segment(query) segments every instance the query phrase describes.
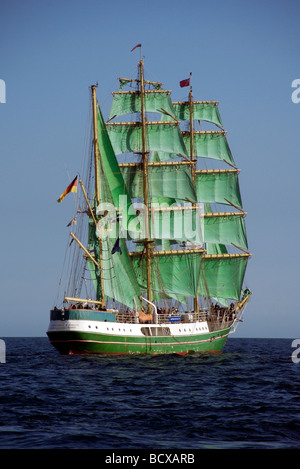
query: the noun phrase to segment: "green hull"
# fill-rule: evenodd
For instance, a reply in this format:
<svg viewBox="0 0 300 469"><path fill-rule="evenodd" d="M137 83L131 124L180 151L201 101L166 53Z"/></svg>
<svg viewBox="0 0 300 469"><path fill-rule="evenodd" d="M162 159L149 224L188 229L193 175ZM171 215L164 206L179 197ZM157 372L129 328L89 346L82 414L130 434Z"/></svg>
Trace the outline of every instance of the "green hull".
<svg viewBox="0 0 300 469"><path fill-rule="evenodd" d="M162 336L150 337L115 336L106 334L100 334L70 331L65 331L47 332L50 341L55 348L62 354L163 354L169 354L173 353L180 354L186 354L194 352L217 353L221 353L226 343L230 328L219 331L215 331L207 334L175 337L175 336L166 337Z"/></svg>

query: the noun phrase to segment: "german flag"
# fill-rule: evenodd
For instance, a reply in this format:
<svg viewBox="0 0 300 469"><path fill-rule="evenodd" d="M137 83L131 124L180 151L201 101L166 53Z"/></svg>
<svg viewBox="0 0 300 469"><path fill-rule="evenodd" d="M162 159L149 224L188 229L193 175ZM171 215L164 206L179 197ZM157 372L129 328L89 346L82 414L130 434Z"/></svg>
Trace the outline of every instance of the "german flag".
<svg viewBox="0 0 300 469"><path fill-rule="evenodd" d="M66 196L67 194L71 192L76 193L77 191L77 180L78 176L76 176L72 182L69 185L66 189L61 195L57 202L61 202Z"/></svg>

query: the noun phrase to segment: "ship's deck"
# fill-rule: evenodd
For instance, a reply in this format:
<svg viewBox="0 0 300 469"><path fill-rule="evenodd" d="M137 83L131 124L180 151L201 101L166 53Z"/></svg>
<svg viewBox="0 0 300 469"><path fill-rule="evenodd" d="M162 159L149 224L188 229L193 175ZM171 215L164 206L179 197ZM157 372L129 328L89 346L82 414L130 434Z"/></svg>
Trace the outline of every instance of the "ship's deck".
<svg viewBox="0 0 300 469"><path fill-rule="evenodd" d="M83 320L87 319L91 320L117 323L142 324L163 324L182 323L189 324L199 322L206 322L210 331L214 331L224 328L230 327L234 321L234 313L228 309L225 308L217 313L210 313L206 311L194 312L187 312L180 314L178 312L174 313L158 314L155 317L151 314L144 313L140 311L136 313L128 311L126 312L120 312L116 310L111 310L101 311L90 308L76 307L71 308L64 308L60 309L54 308L50 313L51 320Z"/></svg>

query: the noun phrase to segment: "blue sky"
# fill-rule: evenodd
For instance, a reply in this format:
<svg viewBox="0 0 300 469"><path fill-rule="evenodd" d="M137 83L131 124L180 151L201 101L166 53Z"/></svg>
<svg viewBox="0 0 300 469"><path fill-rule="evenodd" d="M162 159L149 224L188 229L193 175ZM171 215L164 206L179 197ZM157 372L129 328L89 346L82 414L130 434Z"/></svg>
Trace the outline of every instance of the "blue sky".
<svg viewBox="0 0 300 469"><path fill-rule="evenodd" d="M253 296L235 336L246 337L300 337L300 313L298 305L299 277L299 189L300 105L292 102L292 80L300 78L299 55L300 45L299 24L300 4L297 0L207 1L126 1L79 0L33 1L2 0L0 20L0 78L6 82L6 103L0 103L1 199L2 203L0 336L45 336L49 320L49 311L55 299L68 235L66 226L73 214L72 195L59 204L55 201L71 179L80 170L89 128L89 86L99 81L97 93L105 118L108 114L112 91L118 89L117 77L135 77L139 52L129 52L138 43L142 43L146 78L163 82L166 89L171 89L173 100L186 99L187 88L179 88L179 81L193 74L193 93L196 100L220 100L219 108L230 146L238 167L244 207L248 214L246 221L249 246L252 255L246 275L247 284L253 291Z"/></svg>

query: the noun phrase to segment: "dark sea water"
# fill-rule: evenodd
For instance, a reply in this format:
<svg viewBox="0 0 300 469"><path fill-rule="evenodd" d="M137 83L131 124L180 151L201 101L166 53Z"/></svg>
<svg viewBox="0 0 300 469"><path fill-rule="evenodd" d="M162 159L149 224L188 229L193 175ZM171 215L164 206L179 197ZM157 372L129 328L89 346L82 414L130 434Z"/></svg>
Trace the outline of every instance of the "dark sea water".
<svg viewBox="0 0 300 469"><path fill-rule="evenodd" d="M292 360L292 339L242 339L230 337L223 354L210 356L194 354L186 356L61 356L50 344L47 338L4 338L6 346L6 363L0 363L0 449L156 449L162 451L188 449L300 449L300 364Z"/></svg>

